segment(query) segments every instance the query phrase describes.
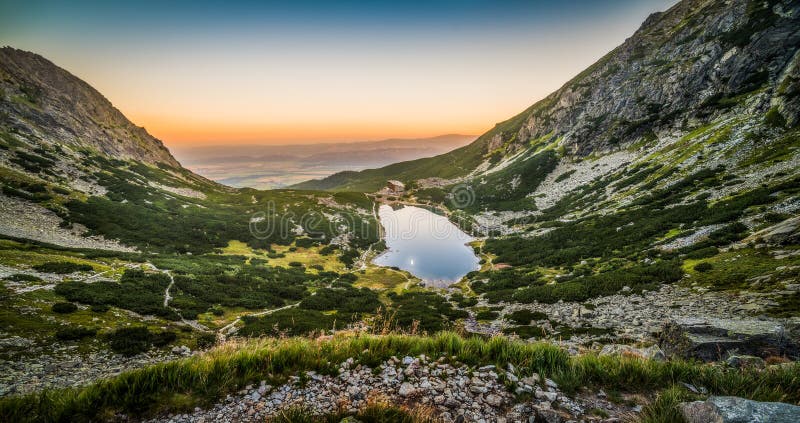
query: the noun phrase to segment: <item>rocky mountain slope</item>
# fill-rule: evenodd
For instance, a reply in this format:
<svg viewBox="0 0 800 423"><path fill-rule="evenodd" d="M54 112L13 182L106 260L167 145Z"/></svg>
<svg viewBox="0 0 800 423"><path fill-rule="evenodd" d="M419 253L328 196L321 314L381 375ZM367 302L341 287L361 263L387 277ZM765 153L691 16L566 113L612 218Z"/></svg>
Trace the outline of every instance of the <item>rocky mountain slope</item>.
<svg viewBox="0 0 800 423"><path fill-rule="evenodd" d="M312 194L298 195L276 191L237 190L210 181L182 167L159 140L131 122L105 98L88 84L35 53L5 47L0 50L0 184L0 233L15 238L28 239L64 247L120 250L153 249L186 252L198 252L226 246L231 239L258 242L250 236L250 218L270 204L284 205L280 214L292 211L294 218L286 218L286 225L299 224L299 218L310 210L329 211L330 219L348 207L332 201L327 208L319 204ZM334 225L324 216L326 237L333 238ZM281 235L285 243L302 234L302 230L295 234ZM362 205L361 216L372 218L367 205ZM276 232L269 239L277 242L280 237Z"/></svg>
<svg viewBox="0 0 800 423"><path fill-rule="evenodd" d="M0 118L5 129L49 145L56 143L70 147L75 150L89 149L108 156L120 159L131 159L152 164L160 163L175 167L179 165L162 143L144 129L133 124L101 94L83 81L38 55L9 47L2 47L0 51L0 91L4 100L0 103Z"/></svg>
<svg viewBox="0 0 800 423"><path fill-rule="evenodd" d="M762 127L765 115L780 127L795 127L800 120L800 101L798 97L800 68L798 20L798 1L725 1L691 0L678 3L668 11L651 15L633 36L553 93L513 118L501 123L468 146L434 158L396 164L379 169L337 174L319 181L311 181L298 185L305 188L375 190L388 178L410 180L436 177L476 179L500 171L513 162L528 158L545 148L554 149L563 161L572 162L591 156L600 156L623 150L633 150L637 159L663 148L663 144L705 124L735 117L750 121L749 127ZM524 179L518 188L528 194L538 185Z"/></svg>

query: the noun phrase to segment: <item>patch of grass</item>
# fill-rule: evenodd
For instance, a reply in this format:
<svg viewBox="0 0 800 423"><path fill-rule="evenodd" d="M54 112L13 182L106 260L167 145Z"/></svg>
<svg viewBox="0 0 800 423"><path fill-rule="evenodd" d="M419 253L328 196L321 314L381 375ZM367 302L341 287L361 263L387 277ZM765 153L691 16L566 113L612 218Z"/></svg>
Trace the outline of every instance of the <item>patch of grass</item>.
<svg viewBox="0 0 800 423"><path fill-rule="evenodd" d="M800 257L795 256L778 259L764 249L743 248L729 251L705 259L701 262L694 260L686 260L682 269L691 275L689 281L716 290L735 290L744 289L760 291L773 290L779 288L779 284L783 281L800 276L800 271L793 268L800 265ZM702 266L699 270L695 267L704 263L708 264ZM755 279L765 277L759 281Z"/></svg>
<svg viewBox="0 0 800 423"><path fill-rule="evenodd" d="M713 265L707 262L701 262L693 266L693 270L697 272L701 272L702 273L707 272L713 269Z"/></svg>
<svg viewBox="0 0 800 423"><path fill-rule="evenodd" d="M43 280L42 279L36 276L27 274L13 274L5 278L6 279L11 281L24 282L40 282Z"/></svg>
<svg viewBox="0 0 800 423"><path fill-rule="evenodd" d="M643 423L686 423L677 406L682 402L697 400L697 396L693 395L686 389L680 386L673 386L658 393L654 401L643 408L639 421Z"/></svg>
<svg viewBox="0 0 800 423"><path fill-rule="evenodd" d="M368 313L374 313L381 305L378 296L375 292L367 288L362 288L342 287L340 288L322 288L318 290L311 296L307 297L299 303L299 307L303 309L323 311L330 310L337 310L350 313L355 313L359 312Z"/></svg>

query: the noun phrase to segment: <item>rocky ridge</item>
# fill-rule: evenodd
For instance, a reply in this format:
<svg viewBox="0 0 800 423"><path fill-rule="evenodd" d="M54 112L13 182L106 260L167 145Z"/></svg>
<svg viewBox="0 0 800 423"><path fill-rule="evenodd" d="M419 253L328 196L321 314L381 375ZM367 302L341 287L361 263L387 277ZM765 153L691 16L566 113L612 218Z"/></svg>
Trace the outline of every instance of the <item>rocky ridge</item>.
<svg viewBox="0 0 800 423"><path fill-rule="evenodd" d="M88 84L39 55L9 47L2 47L0 53L0 127L46 144L68 145L76 149L88 148L109 156L124 159L131 159L152 164L159 163L173 167L179 167L178 163L162 143L143 128L134 125L102 95Z"/></svg>

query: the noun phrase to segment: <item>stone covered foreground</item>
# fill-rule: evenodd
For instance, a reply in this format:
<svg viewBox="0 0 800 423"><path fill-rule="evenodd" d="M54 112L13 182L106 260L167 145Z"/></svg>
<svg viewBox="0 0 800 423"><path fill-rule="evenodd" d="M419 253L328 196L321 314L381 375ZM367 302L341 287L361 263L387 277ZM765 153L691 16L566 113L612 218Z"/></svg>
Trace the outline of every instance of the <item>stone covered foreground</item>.
<svg viewBox="0 0 800 423"><path fill-rule="evenodd" d="M449 364L444 358L434 361L424 356L389 359L374 369L360 365L353 366L353 359L341 363L339 376L327 376L309 372L302 378L295 376L289 383L275 387L262 383L258 386L250 386L235 395L230 395L222 402L207 410L196 409L190 414L162 416L152 422L200 422L261 421L294 405L301 405L320 414L343 409L354 412L372 401L406 405L411 408L428 408L447 422L559 422L572 420L613 422L636 415L642 409L632 401L624 401L631 406L615 404L607 400L604 392L600 391L589 397L581 395L572 400L559 391L555 382L536 375L520 379L514 367L499 369L492 365L473 369L461 364ZM505 381L517 383L517 394L528 399L517 402L505 385Z"/></svg>

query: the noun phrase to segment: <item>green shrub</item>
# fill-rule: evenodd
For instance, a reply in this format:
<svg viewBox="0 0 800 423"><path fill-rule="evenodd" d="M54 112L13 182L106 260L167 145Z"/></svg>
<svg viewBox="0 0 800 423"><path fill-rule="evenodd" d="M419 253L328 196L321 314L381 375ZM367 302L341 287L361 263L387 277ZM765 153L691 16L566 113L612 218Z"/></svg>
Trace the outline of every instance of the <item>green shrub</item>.
<svg viewBox="0 0 800 423"><path fill-rule="evenodd" d="M170 331L161 331L163 332L151 333L150 338L150 342L156 347L162 347L170 344L177 340L177 336L174 332Z"/></svg>
<svg viewBox="0 0 800 423"><path fill-rule="evenodd" d="M643 264L588 276L564 282L531 287L518 291L514 294L514 299L521 302L533 302L554 303L560 300L571 302L582 302L595 297L612 295L618 292L625 286L631 287L631 292L636 292L645 289L654 289L658 284L675 282L683 278L683 271L678 261L665 261L652 264Z"/></svg>
<svg viewBox="0 0 800 423"><path fill-rule="evenodd" d="M90 283L78 282L64 282L56 285L54 292L66 298L67 300L92 305L98 305L113 306L134 311L140 314L158 316L177 321L179 317L175 311L163 306L164 292L169 283L169 276L162 274L147 274L139 270L129 270L122 275L120 283L104 281Z"/></svg>
<svg viewBox="0 0 800 423"><path fill-rule="evenodd" d="M499 313L489 310L482 310L476 313L476 319L479 320L493 320L499 317Z"/></svg>
<svg viewBox="0 0 800 423"><path fill-rule="evenodd" d="M547 320L547 313L540 312L536 312L528 310L517 310L505 316L506 319L516 323L520 325L529 325L531 321Z"/></svg>
<svg viewBox="0 0 800 423"><path fill-rule="evenodd" d="M694 270L698 272L707 272L713 269L713 265L711 263L707 262L700 262L693 267Z"/></svg>
<svg viewBox="0 0 800 423"><path fill-rule="evenodd" d="M316 310L303 310L292 308L274 312L268 315L260 317L245 316L241 319L246 325L238 332L244 336L274 336L285 335L294 336L305 335L315 332L326 332L335 328L342 328L351 322L351 316L344 314L328 315Z"/></svg>
<svg viewBox="0 0 800 423"><path fill-rule="evenodd" d="M316 291L315 295L309 296L302 300L299 307L304 309L324 311L331 310L336 310L351 313L371 313L376 311L381 305L376 292L367 288L360 288L345 287L341 288L322 288Z"/></svg>
<svg viewBox="0 0 800 423"><path fill-rule="evenodd" d="M18 282L38 282L42 281L42 279L36 276L27 274L21 274L17 273L19 274L13 274L5 278L5 279Z"/></svg>
<svg viewBox="0 0 800 423"><path fill-rule="evenodd" d="M514 334L518 335L521 339L538 338L544 337L548 334L543 328L535 326L521 325L520 326L516 326L504 328L502 332L509 335Z"/></svg>
<svg viewBox="0 0 800 423"><path fill-rule="evenodd" d="M765 115L764 122L768 125L772 127L779 128L786 128L786 120L775 105L773 107L769 109Z"/></svg>
<svg viewBox="0 0 800 423"><path fill-rule="evenodd" d="M151 346L151 332L145 327L125 327L116 330L106 335L111 350L117 353L127 356L132 356L149 350Z"/></svg>
<svg viewBox="0 0 800 423"><path fill-rule="evenodd" d="M448 327L456 320L468 317L469 313L465 311L455 309L444 297L432 292L407 292L401 295L391 292L387 295L391 301L389 306L388 314L394 317L394 322L390 322L399 328L405 330L415 327L419 330L426 333L433 333Z"/></svg>
<svg viewBox="0 0 800 423"><path fill-rule="evenodd" d="M216 333L207 332L203 332L197 336L196 340L198 349L206 349L211 347L215 345L217 341Z"/></svg>
<svg viewBox="0 0 800 423"><path fill-rule="evenodd" d="M93 267L89 265L63 261L64 262L48 262L33 266L35 270L46 273L67 274L77 272L93 271Z"/></svg>
<svg viewBox="0 0 800 423"><path fill-rule="evenodd" d="M474 297L466 297L460 293L454 293L450 296L450 300L454 302L461 308L465 308L475 306L478 302L478 298Z"/></svg>
<svg viewBox="0 0 800 423"><path fill-rule="evenodd" d="M60 328L57 330L55 335L56 339L63 341L72 341L95 336L97 330L93 328L88 328L80 326L76 327L68 327Z"/></svg>
<svg viewBox="0 0 800 423"><path fill-rule="evenodd" d="M67 314L72 313L78 310L78 307L74 304L70 302L60 302L52 305L52 312L62 314Z"/></svg>

